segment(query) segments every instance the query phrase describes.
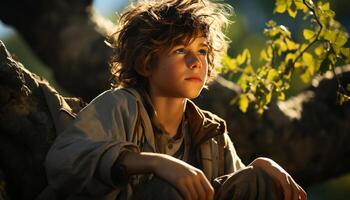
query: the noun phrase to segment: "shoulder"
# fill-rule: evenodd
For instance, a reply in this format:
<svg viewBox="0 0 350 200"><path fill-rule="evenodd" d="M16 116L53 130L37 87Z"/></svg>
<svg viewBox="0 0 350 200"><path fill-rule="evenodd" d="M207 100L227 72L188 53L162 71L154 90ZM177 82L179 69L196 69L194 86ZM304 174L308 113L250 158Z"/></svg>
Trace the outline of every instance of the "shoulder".
<svg viewBox="0 0 350 200"><path fill-rule="evenodd" d="M89 109L89 107L100 107L119 108L123 107L127 108L131 106L135 106L138 100L137 96L136 96L132 93L128 91L131 89L126 89L122 88L124 89L110 89L103 92L94 98L83 110L85 109Z"/></svg>
<svg viewBox="0 0 350 200"><path fill-rule="evenodd" d="M103 92L96 97L86 106L79 112L78 117L86 117L88 116L100 118L105 118L108 116L126 116L133 117L137 116L138 110L138 105L139 97L135 95L127 89L110 89Z"/></svg>
<svg viewBox="0 0 350 200"><path fill-rule="evenodd" d="M134 89L124 88L114 88L105 91L100 94L91 101L90 104L97 104L101 103L101 101L105 103L109 101L117 102L118 103L122 103L130 101L137 101L137 99L135 95L131 92ZM136 90L135 91L136 93Z"/></svg>

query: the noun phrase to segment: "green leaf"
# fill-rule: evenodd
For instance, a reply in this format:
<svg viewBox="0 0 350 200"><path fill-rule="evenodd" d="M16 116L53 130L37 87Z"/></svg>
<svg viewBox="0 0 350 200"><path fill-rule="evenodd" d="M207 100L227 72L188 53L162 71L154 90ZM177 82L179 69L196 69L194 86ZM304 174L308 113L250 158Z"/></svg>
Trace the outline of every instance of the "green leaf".
<svg viewBox="0 0 350 200"><path fill-rule="evenodd" d="M275 5L274 13L275 12L280 13L284 13L287 9L287 4L286 0L276 0Z"/></svg>
<svg viewBox="0 0 350 200"><path fill-rule="evenodd" d="M249 65L247 65L244 69L244 73L247 74L254 74L254 70L253 66Z"/></svg>
<svg viewBox="0 0 350 200"><path fill-rule="evenodd" d="M285 93L283 92L278 92L277 95L277 99L281 101L284 101L285 99Z"/></svg>
<svg viewBox="0 0 350 200"><path fill-rule="evenodd" d="M269 92L265 97L265 102L263 103L267 104L271 102L272 96L272 92Z"/></svg>
<svg viewBox="0 0 350 200"><path fill-rule="evenodd" d="M268 71L267 80L272 81L273 81L278 73L277 73L276 69L272 69L274 68L271 69Z"/></svg>
<svg viewBox="0 0 350 200"><path fill-rule="evenodd" d="M259 107L259 106L255 109L257 109L257 113L260 115L262 115L264 112L264 107Z"/></svg>
<svg viewBox="0 0 350 200"><path fill-rule="evenodd" d="M237 57L237 61L238 65L241 65L246 62L248 64L250 64L251 60L251 56L249 51L248 49L244 49L241 55L240 53Z"/></svg>
<svg viewBox="0 0 350 200"><path fill-rule="evenodd" d="M308 46L307 44L303 43L299 46L299 51L301 52L305 50Z"/></svg>
<svg viewBox="0 0 350 200"><path fill-rule="evenodd" d="M226 54L223 56L222 63L223 67L222 71L226 72L229 71L235 73L237 72L238 67L237 63L235 59L233 59Z"/></svg>
<svg viewBox="0 0 350 200"><path fill-rule="evenodd" d="M315 36L315 32L309 29L304 29L303 31L303 35L306 40L310 40Z"/></svg>
<svg viewBox="0 0 350 200"><path fill-rule="evenodd" d="M311 77L309 73L307 72L303 73L301 76L300 74L300 78L303 82L304 83L308 83Z"/></svg>
<svg viewBox="0 0 350 200"><path fill-rule="evenodd" d="M330 10L330 4L331 3L327 2L323 4L322 2L318 2L318 8L322 10L322 11L326 11Z"/></svg>
<svg viewBox="0 0 350 200"><path fill-rule="evenodd" d="M345 57L349 59L350 57L350 48L341 48L341 50L340 50L342 55Z"/></svg>
<svg viewBox="0 0 350 200"><path fill-rule="evenodd" d="M249 103L249 100L246 94L241 94L239 100L239 108L241 111L245 113L247 111Z"/></svg>
<svg viewBox="0 0 350 200"><path fill-rule="evenodd" d="M332 43L334 43L337 38L337 33L334 31L330 30L326 30L324 33L324 37L323 35L324 38Z"/></svg>
<svg viewBox="0 0 350 200"><path fill-rule="evenodd" d="M238 65L242 65L246 60L246 58L245 54L239 54L236 59L238 64Z"/></svg>
<svg viewBox="0 0 350 200"><path fill-rule="evenodd" d="M325 53L324 45L322 44L320 45L319 46L314 49L316 50L314 50L316 55L320 57Z"/></svg>
<svg viewBox="0 0 350 200"><path fill-rule="evenodd" d="M308 9L306 5L304 4L302 0L294 0L294 2L296 6L297 9L300 10L302 10L305 14L308 10Z"/></svg>
<svg viewBox="0 0 350 200"><path fill-rule="evenodd" d="M297 56L293 53L288 53L286 57L285 56L285 60L288 64L289 61L295 62L294 61L296 57Z"/></svg>
<svg viewBox="0 0 350 200"><path fill-rule="evenodd" d="M347 39L348 41L348 36L346 32L340 31L342 32L339 32L335 41L335 44L340 47L342 47L345 43L346 45Z"/></svg>
<svg viewBox="0 0 350 200"><path fill-rule="evenodd" d="M287 50L287 46L285 42L281 39L277 39L279 40L275 40L275 44L277 45L278 51L278 55L280 55Z"/></svg>
<svg viewBox="0 0 350 200"><path fill-rule="evenodd" d="M287 38L285 39L287 46L288 50L294 50L298 49L299 45L294 42L291 40Z"/></svg>
<svg viewBox="0 0 350 200"><path fill-rule="evenodd" d="M266 49L263 49L260 53L260 60L268 62L272 61L271 60L271 56L269 56Z"/></svg>
<svg viewBox="0 0 350 200"><path fill-rule="evenodd" d="M297 9L295 8L290 8L292 7L288 8L288 12L289 16L292 16L290 17L295 18L297 14Z"/></svg>
<svg viewBox="0 0 350 200"><path fill-rule="evenodd" d="M314 60L311 54L306 52L302 55L304 65L305 67L305 71L300 77L304 83L307 83L314 74L315 72L315 67Z"/></svg>
<svg viewBox="0 0 350 200"><path fill-rule="evenodd" d="M277 25L278 24L274 21L272 20L269 20L266 24L267 27L273 27Z"/></svg>
<svg viewBox="0 0 350 200"><path fill-rule="evenodd" d="M307 67L313 67L314 65L314 61L312 55L310 53L304 52L302 56L304 63Z"/></svg>

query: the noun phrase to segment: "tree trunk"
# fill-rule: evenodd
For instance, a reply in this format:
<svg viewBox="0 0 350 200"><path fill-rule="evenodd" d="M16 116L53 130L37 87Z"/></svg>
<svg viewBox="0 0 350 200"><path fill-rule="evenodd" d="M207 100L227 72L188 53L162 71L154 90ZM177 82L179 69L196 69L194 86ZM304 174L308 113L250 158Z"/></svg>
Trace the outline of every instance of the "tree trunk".
<svg viewBox="0 0 350 200"><path fill-rule="evenodd" d="M1 107L0 114L0 168L4 173L4 178L6 181L7 190L11 199L34 199L36 195L47 184L43 167L43 163L46 153L56 136L52 120L43 95L39 86L40 78L29 72L19 63L12 59L1 41L0 46L0 60L1 64L0 69L0 103Z"/></svg>
<svg viewBox="0 0 350 200"><path fill-rule="evenodd" d="M107 62L113 51L104 42L107 32L102 21L98 20L99 16L95 15L91 8L92 0L87 0L83 1L73 0L68 1L62 0L41 1L37 0L29 1L24 1L2 0L0 3L0 20L16 29L17 31L29 45L37 56L53 70L55 79L65 89L75 95L84 98L87 102L104 90L109 88L109 81L110 75Z"/></svg>

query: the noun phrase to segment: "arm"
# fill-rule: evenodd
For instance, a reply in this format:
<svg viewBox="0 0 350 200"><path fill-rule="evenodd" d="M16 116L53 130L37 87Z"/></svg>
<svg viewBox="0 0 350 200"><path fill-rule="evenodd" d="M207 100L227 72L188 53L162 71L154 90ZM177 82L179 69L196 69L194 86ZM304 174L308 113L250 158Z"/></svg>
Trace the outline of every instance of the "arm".
<svg viewBox="0 0 350 200"><path fill-rule="evenodd" d="M297 200L298 198L302 200L306 199L306 193L293 179L284 169L271 159L261 157L256 159L248 165L259 168L265 171L268 175L272 177L275 182L281 187L284 195L285 200L293 199ZM245 167L245 166L241 161L235 150L235 149L231 140L227 134L224 134L226 143L225 148L225 173L231 173Z"/></svg>
<svg viewBox="0 0 350 200"><path fill-rule="evenodd" d="M191 199L213 199L214 191L212 187L202 171L180 160L165 154L142 152L138 153L126 151L122 158L117 161L121 164L126 166L128 176L129 175L147 173L153 173L172 184L176 188L177 188L186 200Z"/></svg>
<svg viewBox="0 0 350 200"><path fill-rule="evenodd" d="M276 184L280 186L283 192L284 198L286 200L292 199L295 200L303 200L307 199L307 195L303 188L296 183L293 179L282 167L272 160L268 158L259 157L249 164L249 166L251 166L259 168L263 170L272 177Z"/></svg>
<svg viewBox="0 0 350 200"><path fill-rule="evenodd" d="M120 93L114 94L109 90L95 99L86 107L81 111L77 117L55 140L46 157L45 164L49 185L59 192L68 194L77 193L83 193L93 195L103 195L115 190L121 189L112 183L110 172L110 168L122 151L128 150L137 152L138 148L131 140L135 124L136 124L137 107L136 100L128 98L126 94Z"/></svg>

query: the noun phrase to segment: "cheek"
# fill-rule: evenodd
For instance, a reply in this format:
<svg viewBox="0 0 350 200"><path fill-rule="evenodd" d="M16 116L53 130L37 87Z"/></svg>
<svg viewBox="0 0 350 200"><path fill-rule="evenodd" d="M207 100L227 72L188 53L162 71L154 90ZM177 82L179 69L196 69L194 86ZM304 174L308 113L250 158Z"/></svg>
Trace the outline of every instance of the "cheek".
<svg viewBox="0 0 350 200"><path fill-rule="evenodd" d="M173 82L181 72L180 71L177 62L174 61L176 60L170 59L166 59L168 60L163 60L163 61L158 63L158 69L156 73L159 81L163 83Z"/></svg>
<svg viewBox="0 0 350 200"><path fill-rule="evenodd" d="M206 59L201 63L203 63L202 66L203 66L201 70L203 71L201 72L207 76L208 75L208 71L209 69L207 60Z"/></svg>
<svg viewBox="0 0 350 200"><path fill-rule="evenodd" d="M169 60L166 64L168 65L165 68L168 73L177 76L175 75L179 74L183 73L185 68L183 66L183 61L182 63L180 59L173 59Z"/></svg>

